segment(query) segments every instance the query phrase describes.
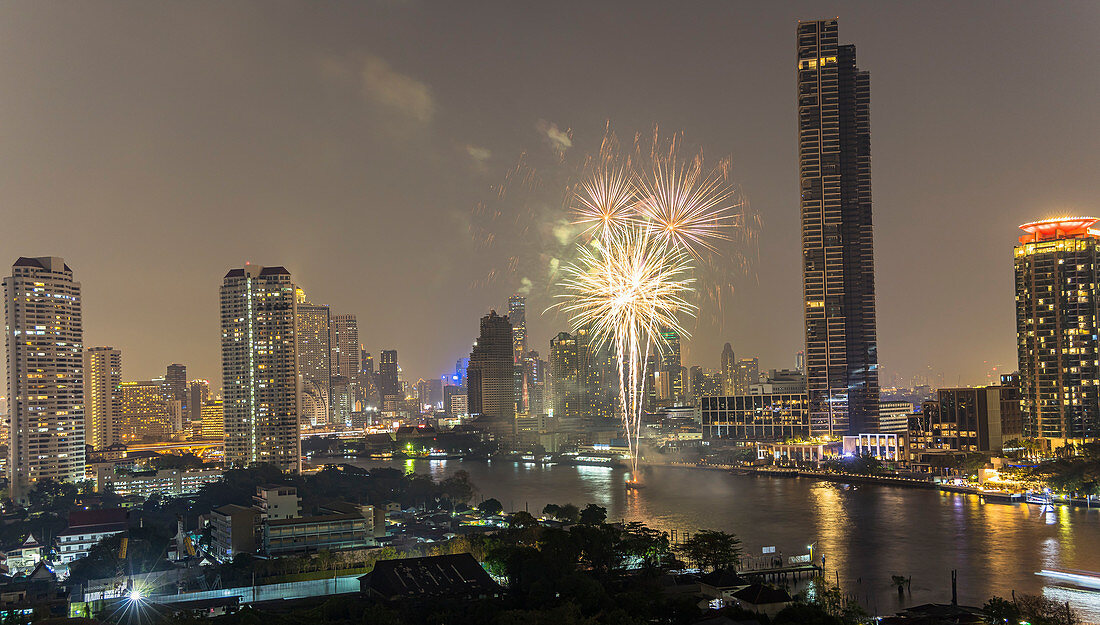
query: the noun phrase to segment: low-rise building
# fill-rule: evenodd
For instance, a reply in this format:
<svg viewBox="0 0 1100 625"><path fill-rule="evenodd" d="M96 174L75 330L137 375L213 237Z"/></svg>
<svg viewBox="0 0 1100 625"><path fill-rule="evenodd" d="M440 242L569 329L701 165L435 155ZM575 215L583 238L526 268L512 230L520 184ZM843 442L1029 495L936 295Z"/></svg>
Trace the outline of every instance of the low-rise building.
<svg viewBox="0 0 1100 625"><path fill-rule="evenodd" d="M321 514L313 516L265 520L262 524L263 540L263 553L273 556L304 552L309 553L325 550L360 549L375 545L376 516L374 507L369 505L359 506L352 504L335 504L321 508ZM381 523L384 532L384 511Z"/></svg>
<svg viewBox="0 0 1100 625"><path fill-rule="evenodd" d="M828 457L840 455L842 448L842 441L810 441L808 442L797 442L781 443L763 442L757 443L757 456L758 460L772 459L778 461L813 463L819 463Z"/></svg>
<svg viewBox="0 0 1100 625"><path fill-rule="evenodd" d="M865 454L882 461L897 462L909 462L909 454L906 433L861 433L854 436L843 436L843 454L848 455L853 455L857 456Z"/></svg>
<svg viewBox="0 0 1100 625"><path fill-rule="evenodd" d="M807 395L803 392L794 394L762 394L721 397L701 397L702 430L704 440L719 439L729 439L743 441L778 441L806 438L809 434L809 419Z"/></svg>
<svg viewBox="0 0 1100 625"><path fill-rule="evenodd" d="M128 511L121 508L114 509L88 510L70 510L68 527L57 534L58 561L66 564L86 556L92 547L105 538L125 532L128 528Z"/></svg>
<svg viewBox="0 0 1100 625"><path fill-rule="evenodd" d="M266 484L257 487L257 492L253 499L253 507L260 513L262 520L269 521L298 518L301 513L301 500L298 495L296 487L284 485Z"/></svg>
<svg viewBox="0 0 1100 625"><path fill-rule="evenodd" d="M42 545L32 535L28 535L19 546L5 551L4 564L7 574L12 576L33 571L42 559Z"/></svg>
<svg viewBox="0 0 1100 625"><path fill-rule="evenodd" d="M238 553L255 553L257 548L256 538L261 514L254 508L228 504L212 511L210 516L211 536L211 552L214 557L223 562L231 561Z"/></svg>
<svg viewBox="0 0 1100 625"><path fill-rule="evenodd" d="M434 598L438 599L467 600L499 596L504 592L470 553L378 561L371 572L359 578L362 593L372 598L387 600Z"/></svg>
<svg viewBox="0 0 1100 625"><path fill-rule="evenodd" d="M149 471L126 473L117 473L113 465L97 467L96 478L96 490L101 492L108 488L119 496L136 496L147 498L155 494L167 497L180 497L197 493L203 485L219 481L224 473L218 468L192 470L164 469L157 471Z"/></svg>

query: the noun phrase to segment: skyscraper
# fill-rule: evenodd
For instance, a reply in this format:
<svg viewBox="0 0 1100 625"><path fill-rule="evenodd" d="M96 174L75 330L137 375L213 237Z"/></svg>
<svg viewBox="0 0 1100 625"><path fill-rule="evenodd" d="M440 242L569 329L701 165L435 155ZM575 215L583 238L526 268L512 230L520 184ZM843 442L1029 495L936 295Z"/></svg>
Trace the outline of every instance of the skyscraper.
<svg viewBox="0 0 1100 625"><path fill-rule="evenodd" d="M518 363L522 363L527 352L526 307L526 297L518 294L510 297L508 302L509 306L509 310L508 319L512 326L514 362Z"/></svg>
<svg viewBox="0 0 1100 625"><path fill-rule="evenodd" d="M590 332L584 327L573 333L561 332L550 341L550 356L547 363L551 388L551 404L558 430L566 435L572 442L586 442L591 429L609 425L615 418L615 401L618 387L612 359L608 350L595 350L590 341Z"/></svg>
<svg viewBox="0 0 1100 625"><path fill-rule="evenodd" d="M759 362L757 357L750 358L741 358L736 364L734 379L734 394L739 395L748 394L750 385L760 383Z"/></svg>
<svg viewBox="0 0 1100 625"><path fill-rule="evenodd" d="M384 398L389 396L395 398L401 397L401 392L398 373L399 372L398 355L397 350L382 350L380 354L378 374L379 386L380 393Z"/></svg>
<svg viewBox="0 0 1100 625"><path fill-rule="evenodd" d="M189 394L187 391L187 383L186 366L181 364L171 364L167 366L165 378L165 384L168 398L174 401L180 401L181 417L185 420L189 418Z"/></svg>
<svg viewBox="0 0 1100 625"><path fill-rule="evenodd" d="M736 361L734 352L731 343L725 343L721 357L721 370L720 374L722 383L722 393L727 396L731 396L735 394L736 380Z"/></svg>
<svg viewBox="0 0 1100 625"><path fill-rule="evenodd" d="M295 287L286 268L247 265L243 268L230 270L225 276L220 290L225 446L226 468L240 468L259 463L271 463L285 471L300 472L300 435L298 413Z"/></svg>
<svg viewBox="0 0 1100 625"><path fill-rule="evenodd" d="M665 351L661 354L660 369L667 377L669 388L669 397L673 402L678 403L684 400L684 379L681 357L680 335L672 329L665 328L660 333L661 339L665 345Z"/></svg>
<svg viewBox="0 0 1100 625"><path fill-rule="evenodd" d="M203 417L202 409L210 400L210 385L208 380L197 379L189 381L189 403L192 421L200 421Z"/></svg>
<svg viewBox="0 0 1100 625"><path fill-rule="evenodd" d="M19 258L12 267L12 274L4 279L7 361L10 426L8 471L12 500L24 503L31 486L40 479L73 482L83 478L85 462L82 301L80 283L74 281L72 269L59 257Z"/></svg>
<svg viewBox="0 0 1100 625"><path fill-rule="evenodd" d="M350 379L355 378L360 371L360 358L361 354L356 316L352 314L332 315L331 322L331 339L333 374L344 376Z"/></svg>
<svg viewBox="0 0 1100 625"><path fill-rule="evenodd" d="M121 383L121 351L112 347L93 347L85 350L83 359L85 415L85 442L95 450L101 450L120 441L119 404L119 387Z"/></svg>
<svg viewBox="0 0 1100 625"><path fill-rule="evenodd" d="M322 425L330 422L332 414L332 364L333 351L331 345L330 312L328 305L314 304L305 299L304 293L297 298L296 322L297 326L296 330L298 357L298 372L301 382L301 417L303 424Z"/></svg>
<svg viewBox="0 0 1100 625"><path fill-rule="evenodd" d="M837 436L877 430L878 385L872 223L869 114L870 98L870 74L857 68L855 46L838 44L838 21L830 20L798 22L797 31L797 83L806 365L811 431L814 435Z"/></svg>
<svg viewBox="0 0 1100 625"><path fill-rule="evenodd" d="M470 415L479 417L479 421L501 441L510 445L515 439L514 356L512 345L512 326L506 316L502 317L493 312L481 318L479 336L471 352L467 375L468 410Z"/></svg>
<svg viewBox="0 0 1100 625"><path fill-rule="evenodd" d="M1100 333L1100 234L1091 227L1099 220L1093 218L1069 218L1025 224L1019 227L1025 232L1015 250L1016 315L1020 395L1024 436L1044 439L1059 446L1068 442L1078 444L1094 440L1100 431L1100 342L1097 338Z"/></svg>

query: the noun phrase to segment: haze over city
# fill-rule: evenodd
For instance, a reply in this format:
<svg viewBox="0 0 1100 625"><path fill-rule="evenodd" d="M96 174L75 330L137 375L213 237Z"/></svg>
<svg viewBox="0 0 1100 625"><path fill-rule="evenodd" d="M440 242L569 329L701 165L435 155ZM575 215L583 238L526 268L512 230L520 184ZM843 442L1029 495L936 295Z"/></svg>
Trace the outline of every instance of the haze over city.
<svg viewBox="0 0 1100 625"><path fill-rule="evenodd" d="M593 150L608 122L622 136L668 129L711 156L732 156L732 175L762 221L748 274L733 276L736 292L716 321L704 315L683 348L684 362L716 367L723 342L760 358L762 368L791 367L803 344L791 33L797 19L842 16L844 41L858 42L861 69L870 70L879 357L884 383L930 374L934 384L978 384L1016 368L1011 252L1021 223L1062 214L1097 214L1100 130L1093 117L1100 100L1093 64L1100 14L1092 3L785 3L778 5L565 2L531 6L383 1L312 6L289 4L6 3L0 9L0 103L5 121L0 151L0 183L8 256L63 255L84 287L85 344L120 347L128 380L159 376L168 362L186 362L191 376L220 380L217 288L227 269L245 264L284 265L310 297L357 316L366 351L397 348L406 379L439 376L470 352L480 314L502 309L525 275L500 275L491 285L471 287L503 259L486 257L469 233L471 211L525 152L546 159L555 150ZM551 302L535 293L528 305L529 345L538 350L569 323L561 314L538 315Z"/></svg>

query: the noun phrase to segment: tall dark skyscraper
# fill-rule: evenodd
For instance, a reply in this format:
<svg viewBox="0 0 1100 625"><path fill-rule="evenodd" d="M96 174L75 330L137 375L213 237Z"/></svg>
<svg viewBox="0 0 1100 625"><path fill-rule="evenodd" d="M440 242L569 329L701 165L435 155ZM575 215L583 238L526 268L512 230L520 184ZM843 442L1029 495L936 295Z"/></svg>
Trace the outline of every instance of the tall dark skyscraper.
<svg viewBox="0 0 1100 625"><path fill-rule="evenodd" d="M476 415L501 442L512 443L515 438L514 356L512 346L513 328L507 316L502 317L493 312L481 318L479 338L473 347L467 372L467 385L468 407L470 415Z"/></svg>
<svg viewBox="0 0 1100 625"><path fill-rule="evenodd" d="M684 386L680 339L679 333L666 327L661 332L661 339L665 345L665 351L661 353L659 371L667 376L669 397L674 404L684 401Z"/></svg>
<svg viewBox="0 0 1100 625"><path fill-rule="evenodd" d="M384 399L386 396L401 397L401 391L398 378L398 355L397 350L382 350L380 354L378 377L379 390Z"/></svg>
<svg viewBox="0 0 1100 625"><path fill-rule="evenodd" d="M182 364L171 364L167 366L165 378L165 386L169 400L180 401L181 417L185 420L190 418L189 405L190 405L189 396L187 389L187 383L186 366Z"/></svg>
<svg viewBox="0 0 1100 625"><path fill-rule="evenodd" d="M811 434L833 436L877 430L878 384L872 223L870 135L870 74L857 68L855 46L838 44L838 22L830 20L800 22L797 27L797 85L806 362Z"/></svg>
<svg viewBox="0 0 1100 625"><path fill-rule="evenodd" d="M722 388L721 392L727 396L735 395L736 371L736 360L734 350L729 342L725 343L721 357L721 368L720 373Z"/></svg>

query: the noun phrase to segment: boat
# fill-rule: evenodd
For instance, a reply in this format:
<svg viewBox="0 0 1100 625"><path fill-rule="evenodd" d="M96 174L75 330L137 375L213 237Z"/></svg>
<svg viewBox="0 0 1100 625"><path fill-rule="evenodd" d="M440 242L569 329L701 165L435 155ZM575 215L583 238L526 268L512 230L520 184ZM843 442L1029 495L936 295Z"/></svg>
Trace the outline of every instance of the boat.
<svg viewBox="0 0 1100 625"><path fill-rule="evenodd" d="M637 481L626 481L625 486L626 490L637 490L645 487L643 484Z"/></svg>
<svg viewBox="0 0 1100 625"><path fill-rule="evenodd" d="M1062 569L1043 569L1035 574L1042 576L1073 584L1080 587L1100 590L1100 573L1082 570Z"/></svg>

